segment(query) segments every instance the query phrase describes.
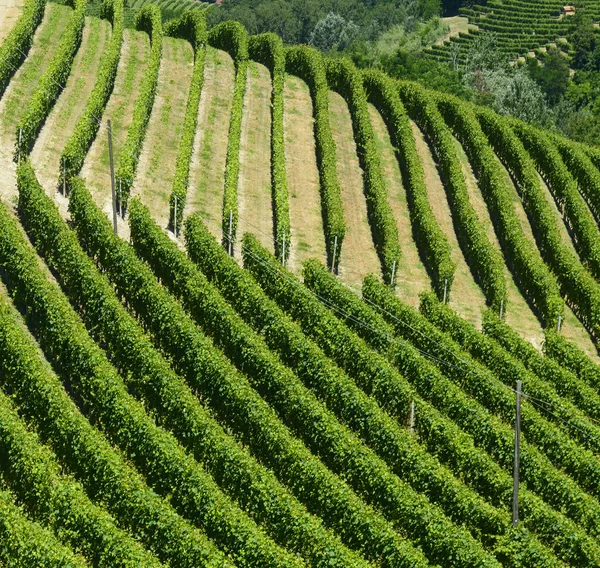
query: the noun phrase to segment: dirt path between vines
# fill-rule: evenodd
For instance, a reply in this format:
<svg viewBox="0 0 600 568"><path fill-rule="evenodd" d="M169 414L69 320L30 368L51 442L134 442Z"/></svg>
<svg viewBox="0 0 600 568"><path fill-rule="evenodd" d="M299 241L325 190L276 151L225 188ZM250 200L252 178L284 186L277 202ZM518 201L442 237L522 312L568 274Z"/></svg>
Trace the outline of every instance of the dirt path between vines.
<svg viewBox="0 0 600 568"><path fill-rule="evenodd" d="M74 61L71 74L68 80L67 85L50 114L42 129L31 154L31 161L35 168L38 179L47 192L52 195L55 191L59 173L61 154L78 121L82 114L95 82L97 73L105 47L110 38L111 26L106 20L87 17L83 34L82 42Z"/></svg>
<svg viewBox="0 0 600 568"><path fill-rule="evenodd" d="M23 11L24 2L22 0L6 3L0 5L0 45L12 29Z"/></svg>
<svg viewBox="0 0 600 568"><path fill-rule="evenodd" d="M146 69L150 48L149 37L146 33L125 29L124 37L114 89L101 119L101 125L99 130L84 163L81 174L87 180L87 186L96 202L105 211L111 211L111 189L106 121L110 118L113 135L113 146L115 169L117 165L119 156L127 135L127 130L131 122L133 110L142 78Z"/></svg>
<svg viewBox="0 0 600 568"><path fill-rule="evenodd" d="M0 178L0 194L10 201L14 203L17 195L16 186L16 166L12 159L14 154L16 138L16 126L21 118L32 95L57 48L72 11L71 8L54 4L48 4L43 19L34 36L32 47L27 58L16 72L10 82L0 101L0 164L3 174Z"/></svg>
<svg viewBox="0 0 600 568"><path fill-rule="evenodd" d="M377 146L381 160L383 176L388 188L388 202L394 214L398 230L401 253L401 257L396 270L396 293L404 301L414 307L418 307L420 293L431 289L430 279L422 262L413 236L408 204L396 153L390 139L388 131L384 121L379 113L373 106L369 104L369 111Z"/></svg>
<svg viewBox="0 0 600 568"><path fill-rule="evenodd" d="M238 216L237 241L235 249L235 256L241 259L241 240L245 232L253 233L269 251L274 252L273 215L271 184L271 95L272 89L270 71L264 66L250 61L248 68L247 79L243 110L240 152L240 167L238 189Z"/></svg>
<svg viewBox="0 0 600 568"><path fill-rule="evenodd" d="M451 248L451 256L456 265L456 269L454 279L449 297L449 305L460 315L481 329L482 318L481 313L486 305L485 297L473 277L461 251L455 231L451 213L445 190L429 147L422 133L415 123L411 121L411 125L416 142L417 150L423 166L430 205L442 231L446 236Z"/></svg>
<svg viewBox="0 0 600 568"><path fill-rule="evenodd" d="M289 200L291 236L291 244L288 267L292 272L299 273L303 262L310 258L315 258L326 264L326 250L322 214L319 173L317 164L314 131L313 105L308 87L300 78L288 74L285 79L284 94L284 133L285 155Z"/></svg>
<svg viewBox="0 0 600 568"><path fill-rule="evenodd" d="M220 241L222 237L221 219L223 202L224 176L231 108L235 74L233 62L229 54L207 46L204 74L204 80L198 114L198 123L190 167L187 204L184 211L186 216L192 213L199 213L213 235Z"/></svg>
<svg viewBox="0 0 600 568"><path fill-rule="evenodd" d="M171 194L179 145L182 133L193 68L193 51L189 42L164 36L161 66L159 72L156 95L140 157L136 176L132 189L132 195L139 195L150 211L155 220L164 228L169 224L169 200Z"/></svg>
<svg viewBox="0 0 600 568"><path fill-rule="evenodd" d="M381 266L375 249L368 219L362 169L360 168L349 109L344 99L339 94L329 91L329 114L332 133L336 144L337 172L341 190L346 230L339 262L339 277L354 289L361 290L363 278L370 273L381 275Z"/></svg>

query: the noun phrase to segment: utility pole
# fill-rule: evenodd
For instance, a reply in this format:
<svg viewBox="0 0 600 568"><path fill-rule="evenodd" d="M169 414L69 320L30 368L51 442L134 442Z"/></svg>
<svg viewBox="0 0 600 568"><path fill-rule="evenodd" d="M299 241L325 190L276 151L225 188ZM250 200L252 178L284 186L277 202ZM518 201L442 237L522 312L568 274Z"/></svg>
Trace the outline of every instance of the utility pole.
<svg viewBox="0 0 600 568"><path fill-rule="evenodd" d="M107 124L108 137L109 153L110 169L111 181L112 201L113 211L113 218L114 234L117 235L118 234L117 223L117 209L116 198L115 185L114 166L113 155L112 136L111 121L108 119Z"/></svg>
<svg viewBox="0 0 600 568"><path fill-rule="evenodd" d="M512 521L513 527L516 527L518 523L518 503L519 481L520 442L520 417L521 395L522 381L517 379L516 386L516 410L515 433L514 463L513 480L513 508Z"/></svg>

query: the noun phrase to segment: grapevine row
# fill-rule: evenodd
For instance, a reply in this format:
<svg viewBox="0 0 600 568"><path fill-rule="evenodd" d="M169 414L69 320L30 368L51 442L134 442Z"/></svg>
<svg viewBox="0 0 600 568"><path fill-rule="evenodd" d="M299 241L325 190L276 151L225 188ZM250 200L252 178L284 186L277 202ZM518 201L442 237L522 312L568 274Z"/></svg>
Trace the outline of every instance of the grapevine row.
<svg viewBox="0 0 600 568"><path fill-rule="evenodd" d="M282 39L278 36L271 33L250 37L249 42L250 57L266 66L270 71L272 82L271 111L271 178L274 224L275 255L282 260L289 258L291 238L288 185L285 158L284 131L284 92L285 70L285 54Z"/></svg>
<svg viewBox="0 0 600 568"><path fill-rule="evenodd" d="M134 106L132 120L127 132L127 137L119 155L119 162L115 174L118 191L118 200L122 211L126 210L129 196L134 180L146 130L154 102L162 53L162 39L163 33L160 9L153 5L146 5L135 17L135 29L148 33L150 40L150 53L146 69L139 88L139 92Z"/></svg>
<svg viewBox="0 0 600 568"><path fill-rule="evenodd" d="M100 127L100 119L113 89L118 66L123 38L123 0L109 0L104 5L103 11L106 18L112 22L112 33L110 42L102 58L102 62L95 83L84 110L65 146L60 161L60 168L59 183L62 184L71 177L77 175L81 169L88 151L92 144Z"/></svg>
<svg viewBox="0 0 600 568"><path fill-rule="evenodd" d="M427 189L425 185L423 168L417 151L414 138L406 112L398 94L395 83L381 71L363 71L363 81L368 100L376 107L386 124L393 144L397 152L397 157L406 191L413 234L421 258L430 276L434 288L441 297L445 287L449 291L454 276L455 266L451 259L449 243L440 228L431 208L427 195Z"/></svg>
<svg viewBox="0 0 600 568"><path fill-rule="evenodd" d="M317 164L319 169L322 213L328 259L329 266L337 267L339 260L346 228L345 226L341 190L337 174L336 155L336 147L330 127L328 103L329 92L324 60L320 52L315 49L303 46L286 48L286 71L299 77L307 84L312 98L314 119L314 129Z"/></svg>
<svg viewBox="0 0 600 568"><path fill-rule="evenodd" d="M58 48L48 67L40 79L34 92L28 103L23 115L17 126L15 156L26 155L32 150L36 139L49 113L67 82L75 55L80 45L85 22L86 0L73 0L73 11L62 37Z"/></svg>
<svg viewBox="0 0 600 568"><path fill-rule="evenodd" d="M186 204L190 165L198 119L198 111L204 78L204 66L207 36L206 27L206 20L203 12L195 10L184 13L178 20L172 20L165 25L165 35L186 39L192 46L194 57L194 62L182 133L177 154L174 179L170 201L169 225L174 229L179 228L182 224L184 208Z"/></svg>
<svg viewBox="0 0 600 568"><path fill-rule="evenodd" d="M235 244L238 220L238 191L240 160L240 151L243 105L246 83L248 63L248 36L246 30L238 21L228 21L220 24L211 30L208 37L210 44L214 47L228 52L232 57L235 68L235 76L229 127L226 158L222 215L222 223L223 245L233 248Z"/></svg>
<svg viewBox="0 0 600 568"><path fill-rule="evenodd" d="M326 63L326 72L329 88L339 93L347 102L352 122L358 157L362 169L368 216L375 247L381 263L383 276L386 282L390 282L395 273L396 264L400 261L401 251L396 221L388 201L388 189L383 178L380 158L375 143L373 129L368 109L367 98L360 73L348 59L329 59Z"/></svg>

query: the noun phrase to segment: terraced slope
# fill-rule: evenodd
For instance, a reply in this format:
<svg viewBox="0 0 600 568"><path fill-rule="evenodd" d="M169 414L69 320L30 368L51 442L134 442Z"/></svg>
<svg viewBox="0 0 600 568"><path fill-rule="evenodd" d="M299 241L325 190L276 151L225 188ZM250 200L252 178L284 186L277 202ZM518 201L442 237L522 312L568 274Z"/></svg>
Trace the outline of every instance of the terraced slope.
<svg viewBox="0 0 600 568"><path fill-rule="evenodd" d="M13 176L4 182L0 216L0 534L12 537L11 547L0 547L0 563L24 566L28 555L15 539L45 540L39 551L47 565L142 566L281 567L594 567L600 565L600 381L595 346L599 333L593 260L579 238L595 242L586 220L593 210L577 208L579 185L558 180L600 179L593 162L557 157L560 151L541 156L535 142L543 134L463 103L323 56L308 48L285 49L275 36L249 37L240 25L228 22L208 32L199 10L163 26L157 8L145 7L121 45L114 40L123 5L115 1L110 22L87 17L80 40L72 33L83 21L82 10L48 5L42 24L32 23L26 37L8 34L0 52L34 38L30 52L12 77L0 102L0 152ZM523 384L519 528L511 523L515 380ZM106 121L112 120L115 161L124 187L117 224L113 227ZM33 133L32 152L14 165L15 126L25 113L44 127ZM61 89L50 88L61 74L68 78ZM66 139L76 146L77 157L65 151ZM36 103L45 92L54 93L43 105ZM82 177L71 176L79 159Z"/></svg>

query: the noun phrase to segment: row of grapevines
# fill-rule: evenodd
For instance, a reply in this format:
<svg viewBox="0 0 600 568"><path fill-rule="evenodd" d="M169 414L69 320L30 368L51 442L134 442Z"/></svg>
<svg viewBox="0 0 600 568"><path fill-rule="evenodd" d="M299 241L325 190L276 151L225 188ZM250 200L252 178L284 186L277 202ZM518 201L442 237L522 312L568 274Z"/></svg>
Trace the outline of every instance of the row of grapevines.
<svg viewBox="0 0 600 568"><path fill-rule="evenodd" d="M48 530L36 523L29 520L21 509L14 503L12 495L8 492L0 489L0 543L0 562L7 568L17 568L25 566L35 566L39 568L84 568L89 565L84 559L65 546Z"/></svg>
<svg viewBox="0 0 600 568"><path fill-rule="evenodd" d="M73 10L66 28L63 34L58 48L47 69L42 76L17 126L16 147L15 157L21 154L25 155L30 152L41 129L50 111L54 105L66 83L70 74L73 60L81 42L82 33L85 22L86 0L73 0Z"/></svg>
<svg viewBox="0 0 600 568"><path fill-rule="evenodd" d="M600 390L600 370L597 364L592 361L585 353L552 330L547 330L545 336L545 340L543 348L546 355L559 363L563 368L567 369L573 373L580 379L596 390Z"/></svg>
<svg viewBox="0 0 600 568"><path fill-rule="evenodd" d="M227 435L181 378L175 374L116 296L108 281L98 273L93 263L81 248L74 233L67 228L55 207L33 178L27 186L21 185L19 202L23 220L33 243L68 292L72 303L79 307L86 324L96 340L104 345L108 354L121 371L131 390L143 399L161 425L173 431L180 441L208 470L223 489L265 526L271 536L283 545L300 554L312 565L361 567L361 563L328 531L279 483L272 473L251 457L231 436ZM172 559L177 566L198 566L202 561L193 557L191 544L189 558ZM130 219L137 219L136 201L132 201ZM168 549L168 543L156 538L158 547ZM158 527L167 521L156 521Z"/></svg>
<svg viewBox="0 0 600 568"><path fill-rule="evenodd" d="M534 245L529 241L523 231L515 211L510 192L503 175L502 167L491 148L497 146L497 138L492 126L500 121L495 113L482 111L476 116L470 107L453 99L448 99L442 110L443 116L465 149L478 180L507 265L513 273L515 280L523 295L535 309L538 315L548 327L555 325L564 308L564 304L554 277L547 268Z"/></svg>
<svg viewBox="0 0 600 568"><path fill-rule="evenodd" d="M596 390L548 357L544 357L536 350L532 344L525 340L509 326L495 317L493 313L485 312L483 323L483 332L494 339L507 351L522 362L524 366L541 379L552 385L558 394L571 402L593 419L600 419L600 396Z"/></svg>
<svg viewBox="0 0 600 568"><path fill-rule="evenodd" d="M184 207L186 203L189 178L190 165L198 118L198 111L204 79L205 48L207 39L205 12L196 10L186 12L178 20L172 20L165 25L164 34L188 40L192 46L194 57L194 64L183 127L176 160L175 173L170 201L169 225L177 229L182 225Z"/></svg>
<svg viewBox="0 0 600 568"><path fill-rule="evenodd" d="M104 109L112 92L117 71L123 38L123 0L108 0L103 6L104 16L112 22L112 33L110 42L103 56L100 68L97 75L95 83L84 110L65 146L60 161L60 184L79 173L82 167L88 151L99 129L101 117Z"/></svg>
<svg viewBox="0 0 600 568"><path fill-rule="evenodd" d="M464 524L475 534L496 534L503 532L505 519L454 479L449 471L438 463L415 442L404 428L386 414L376 402L368 396L307 337L296 323L287 318L279 307L265 295L255 281L218 247L198 217L191 216L186 226L186 241L189 254L209 279L240 314L265 340L267 344L327 406L385 460L392 470L428 496L443 508L447 515L457 522ZM157 269L160 265L159 246L152 249L145 245L142 255ZM160 273L162 280L167 278L164 269Z"/></svg>
<svg viewBox="0 0 600 568"><path fill-rule="evenodd" d="M341 190L337 174L336 155L336 147L331 130L329 119L328 101L329 93L324 61L320 52L315 49L304 46L299 46L286 49L286 71L303 79L309 87L313 105L314 125L317 163L319 169L322 213L329 265L334 267L338 265L346 228L344 218Z"/></svg>
<svg viewBox="0 0 600 568"><path fill-rule="evenodd" d="M61 469L52 452L40 442L37 436L28 430L5 394L0 390L0 451L3 457L0 461L0 470L12 490L31 518L51 528L55 534L59 534L62 541L80 552L95 566L132 567L136 566L161 567L160 562L124 531L118 528L113 518L101 508L92 503L79 483L61 473Z"/></svg>
<svg viewBox="0 0 600 568"><path fill-rule="evenodd" d="M239 566L302 566L300 562L272 542L254 522L224 495L212 478L177 442L172 435L157 427L145 411L143 405L130 396L118 373L108 362L104 353L90 338L83 324L55 283L50 283L39 266L37 257L28 247L11 218L5 212L0 245L0 260L15 297L24 303L28 321L47 358L94 416L105 432L146 478L148 484L160 495L170 495L171 503L180 514L203 528L218 545L232 555ZM76 182L74 177L72 181L71 203L77 199ZM28 173L21 168L20 177Z"/></svg>
<svg viewBox="0 0 600 568"><path fill-rule="evenodd" d="M397 558L398 566L426 564L423 555L392 529L391 525L358 498L343 481L333 474L298 441L281 422L275 413L249 384L247 378L235 370L227 359L199 330L177 301L158 284L154 276L129 246L114 235L107 220L82 187L75 200L71 199L71 214L81 242L89 255L97 259L121 295L125 297L161 349L171 357L174 370L184 376L195 391L200 392L221 420L228 424L243 440L309 508L333 526L347 545L360 550L370 559Z"/></svg>
<svg viewBox="0 0 600 568"><path fill-rule="evenodd" d="M390 282L395 273L395 266L400 260L401 252L396 221L387 198L388 190L383 178L379 154L375 144L373 129L368 109L367 99L361 75L349 60L337 58L326 61L326 74L329 86L333 90L337 91L347 102L351 117L358 155L363 174L368 217L376 249L380 260L385 281Z"/></svg>
<svg viewBox="0 0 600 568"><path fill-rule="evenodd" d="M596 279L600 279L600 234L594 219L578 189L577 183L561 157L557 149L549 137L533 127L520 124L514 128L532 158L538 170L558 204L564 210L564 221L568 228L573 234L573 243L583 263Z"/></svg>
<svg viewBox="0 0 600 568"><path fill-rule="evenodd" d="M471 484L486 497L492 492L496 503L504 503L510 500L510 479L504 488L497 486L501 470L484 454L473 447L473 441L418 396L401 376L381 357L369 350L360 340L323 308L318 301L282 270L276 261L250 237L246 237L244 250L246 264L264 288L292 317L296 318L306 333L320 343L325 352L330 356L394 417L404 423L408 417L411 401L416 403L421 440L445 462ZM414 353L407 353L410 376L427 378L429 368L426 361ZM463 417L463 427L468 427L476 437L483 435L473 422L474 414L469 403ZM456 407L456 400L450 397L447 411ZM425 383L422 393L427 397L429 392ZM548 531L552 538L556 526L552 525L552 530ZM479 417L482 413L478 412L474 415Z"/></svg>
<svg viewBox="0 0 600 568"><path fill-rule="evenodd" d="M417 85L411 85L410 89L403 90L405 104L417 124L426 136L436 158L447 195L448 201L454 218L457 235L463 254L483 292L489 305L498 311L502 304L506 310L507 298L503 259L499 251L492 245L480 220L471 203L464 176L451 133L436 105L443 106L446 99L440 96L435 98Z"/></svg>
<svg viewBox="0 0 600 568"><path fill-rule="evenodd" d="M583 196L588 206L595 217L597 223L600 223L600 173L584 150L579 145L559 136L554 136L553 141L561 156L567 166L569 171L578 182L578 189Z"/></svg>
<svg viewBox="0 0 600 568"><path fill-rule="evenodd" d="M142 79L133 111L132 120L127 132L127 137L119 155L119 161L115 176L117 184L120 189L119 199L122 210L126 209L131 188L135 177L140 154L145 136L155 97L162 54L162 38L163 34L160 8L150 4L144 7L135 17L135 29L146 32L149 36L151 48L146 70Z"/></svg>
<svg viewBox="0 0 600 568"><path fill-rule="evenodd" d="M5 372L2 377L5 388L9 389L18 403L21 415L34 424L43 441L51 446L61 462L77 477L93 500L100 503L117 521L121 527L136 535L148 550L152 550L162 561L174 563L179 566L192 568L199 565L223 566L228 565L204 534L179 517L169 505L148 488L144 480L88 421L69 398L57 377L51 373L41 358L36 344L14 317L14 313L4 303L0 308L0 361Z"/></svg>
<svg viewBox="0 0 600 568"><path fill-rule="evenodd" d="M363 283L364 299L378 308L386 319L361 305L360 310L350 310L351 314L359 313L366 316L366 321L377 326L392 338L394 333L412 343L423 352L438 360L437 368L424 365L417 377L418 367L406 365L409 359L392 354L390 358L408 375L422 381L425 388L429 388L436 405L442 402L448 414L472 432L478 444L487 450L500 464L503 471L488 488L490 498L499 500L510 508L512 479L506 472L510 470L513 457L514 432L510 426L505 425L455 385L458 380L457 375L483 379L477 387L484 392L488 385L497 381L493 375L475 362L446 335L442 333L416 310L404 304L379 282L368 276ZM529 526L565 560L579 564L594 565L600 553L595 537L598 533L600 506L597 501L585 493L563 472L554 468L527 440L522 440L521 474L527 481L527 489L519 494L521 517L524 523ZM576 542L571 540L573 522L566 520L565 515L578 524ZM383 339L383 335L369 334L372 340ZM474 369L477 373L468 373L468 368ZM468 475L475 480L472 470Z"/></svg>
<svg viewBox="0 0 600 568"><path fill-rule="evenodd" d="M46 4L46 0L27 0L21 15L12 29L2 43L0 47L0 94L4 92L14 74L26 57L28 52L32 45L35 32L43 18Z"/></svg>
<svg viewBox="0 0 600 568"><path fill-rule="evenodd" d="M283 260L289 257L291 234L287 177L285 158L284 133L284 102L285 56L283 43L280 37L271 33L267 33L251 37L249 41L249 52L251 58L265 65L270 71L272 82L271 109L271 180L274 222L275 250L276 256Z"/></svg>
<svg viewBox="0 0 600 568"><path fill-rule="evenodd" d="M434 360L443 361L450 351L445 344L444 337L416 311L402 305L396 299L395 306L387 309L394 310L400 305L404 313L396 322L405 323L404 329L407 342L395 337L395 331L380 315L348 289L344 287L316 262L305 264L304 275L305 283L324 304L334 307L336 315L349 326L371 346L383 355L404 374L427 401L446 412L449 418L453 419L473 435L477 442L505 468L509 467L512 459L513 431L492 415L494 408L489 411L483 406L488 402L487 384L497 382L488 376L474 386L475 393L465 393L455 383L461 380L445 375L422 357L421 353L432 353ZM600 506L590 498L591 508L582 510L580 506L581 490L570 480L553 468L525 441L523 445L527 471L524 475L533 491L542 488L542 493L549 503L562 510L569 500L577 506L574 517L579 521L585 516L583 526L589 526L588 518L598 519ZM528 527L535 531L541 540L553 548L565 559L588 563L600 553L600 549L593 544L590 551L579 558L580 543L591 541L579 530L579 543L574 547L571 538L573 525L557 513L531 495L527 495L527 512L523 518ZM482 495L500 505L509 507L511 479L505 474L492 476L494 483L484 483L486 466L481 467L482 479L473 478L473 457L464 469L455 459L451 466L467 478ZM427 424L422 414L427 411L426 403L416 396L417 428L422 439L439 455L448 455L449 446L443 450L432 445L426 437L434 425L438 433L441 425ZM562 483L571 489L571 495L557 497L545 488L550 478ZM312 303L321 320L334 320L333 315L319 305L315 298L305 294L307 305ZM365 288L387 289L371 275L365 282ZM346 335L346 343L351 339L347 329L338 321L335 332ZM468 395L484 392L483 401L478 402ZM468 387L477 382L469 376ZM413 341L416 351L407 341ZM508 404L514 409L514 399ZM429 328L422 330L424 321ZM487 466L489 473L495 468ZM481 456L475 457L481 463ZM459 373L465 374L462 368Z"/></svg>
<svg viewBox="0 0 600 568"><path fill-rule="evenodd" d="M144 259L148 260L161 281L172 291L203 329L249 378L251 383L273 407L292 430L332 469L345 476L354 488L421 546L432 560L438 561L451 551L462 564L486 562L485 555L478 550L479 546L468 534L458 530L425 499L399 480L381 459L361 443L360 439L339 423L337 419L268 348L262 338L240 318L220 294L150 218L148 213L140 210L136 217L130 216L131 233L135 248ZM320 425L318 437L311 429L305 428L307 423ZM498 529L501 522L497 515L490 521ZM438 528L432 532L430 524L433 517ZM485 514L489 511L479 503Z"/></svg>
<svg viewBox="0 0 600 568"><path fill-rule="evenodd" d="M575 312L594 337L600 337L600 286L584 268L577 257L566 246L562 239L555 214L543 193L535 166L518 137L513 130L519 131L521 136L529 138L527 128L514 121L512 130L505 120L497 118L486 124L490 136L490 140L498 156L503 162L515 181L515 185L520 194L542 256L554 272L564 294Z"/></svg>
<svg viewBox="0 0 600 568"><path fill-rule="evenodd" d="M430 296L422 296L421 310L428 319L458 343L475 359L490 369L498 379L510 387L514 386L516 380L521 380L526 393L552 409L547 420L533 420L534 416L531 412L531 424L529 437L533 439L533 433L537 431L536 442L539 448L544 448L550 458L556 465L561 467L583 487L596 497L600 496L600 459L594 454L597 450L599 439L598 426L594 423L572 404L556 394L555 389L530 372L496 342L482 334L471 324L454 313L450 308L440 305ZM561 430L565 431L566 435L551 426L550 421L556 422Z"/></svg>
<svg viewBox="0 0 600 568"><path fill-rule="evenodd" d="M232 57L235 68L235 77L227 145L222 216L222 223L223 245L233 248L235 244L238 219L238 185L239 179L241 131L243 108L248 62L248 36L245 28L237 21L228 21L220 24L211 30L208 37L210 44L214 47L228 52Z"/></svg>
<svg viewBox="0 0 600 568"><path fill-rule="evenodd" d="M394 81L380 71L369 70L363 72L363 83L368 99L378 110L386 123L392 142L397 152L397 156L406 192L414 238L422 260L430 276L435 290L442 297L445 288L449 291L454 275L455 266L451 259L449 243L438 225L428 200L423 169L416 147L414 138L406 111L401 101Z"/></svg>

